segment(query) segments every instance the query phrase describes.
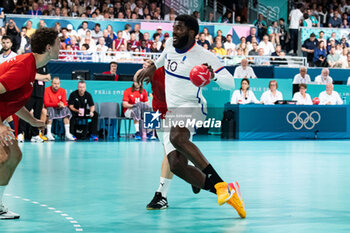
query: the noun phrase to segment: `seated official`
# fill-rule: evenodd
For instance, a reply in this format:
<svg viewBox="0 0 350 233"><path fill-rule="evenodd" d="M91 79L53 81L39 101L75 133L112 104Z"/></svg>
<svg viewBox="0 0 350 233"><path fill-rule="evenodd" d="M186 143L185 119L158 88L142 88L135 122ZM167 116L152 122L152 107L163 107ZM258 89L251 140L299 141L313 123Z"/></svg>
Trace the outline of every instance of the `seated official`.
<svg viewBox="0 0 350 233"><path fill-rule="evenodd" d="M299 74L297 74L295 75L293 80L293 84L298 84L302 83L307 84L311 83L311 81L310 77L307 73L307 68L303 66L299 68Z"/></svg>
<svg viewBox="0 0 350 233"><path fill-rule="evenodd" d="M312 101L310 95L306 93L307 89L307 85L303 83L302 83L300 84L299 85L299 92L296 92L293 96L293 100L297 101L297 105L312 105Z"/></svg>
<svg viewBox="0 0 350 233"><path fill-rule="evenodd" d="M102 73L105 74L111 74L115 75L115 81L117 81L119 77L119 75L117 73L117 66L118 66L116 62L112 61L111 63L110 61L110 70Z"/></svg>
<svg viewBox="0 0 350 233"><path fill-rule="evenodd" d="M148 111L152 111L152 108L149 106L147 93L145 89L143 89L143 86L134 81L132 87L129 88L124 91L123 98L123 103L124 113L125 117L133 119L136 133L135 134L135 138L136 140L140 140L141 138L139 122L143 117L143 113ZM147 137L151 139L153 137L153 133L152 131L148 133L147 132ZM136 75L138 75L139 70L135 75L134 80L135 80Z"/></svg>
<svg viewBox="0 0 350 233"><path fill-rule="evenodd" d="M343 103L343 102L338 92L334 91L334 87L333 84L329 83L326 86L326 91L321 92L319 96L320 101L320 105L342 105Z"/></svg>
<svg viewBox="0 0 350 233"><path fill-rule="evenodd" d="M334 83L333 82L333 80L329 75L329 69L327 68L323 68L321 72L321 75L316 76L315 79L315 84L323 84L323 85L331 83L330 84Z"/></svg>
<svg viewBox="0 0 350 233"><path fill-rule="evenodd" d="M254 94L253 91L249 90L249 81L247 78L243 78L241 82L241 86L240 90L235 90L233 93L230 104L240 104L259 103Z"/></svg>
<svg viewBox="0 0 350 233"><path fill-rule="evenodd" d="M59 77L54 77L51 82L51 86L46 88L45 87L44 101L44 105L46 109L48 118L47 129L47 139L52 141L56 139L54 137L51 132L52 126L52 121L55 119L63 119L65 130L65 136L66 140L70 140L71 141L76 140L74 136L70 134L70 123L69 121L72 115L70 111L67 106L67 100L66 91L60 87L60 81Z"/></svg>
<svg viewBox="0 0 350 233"><path fill-rule="evenodd" d="M78 84L78 89L70 94L68 102L69 108L72 113L72 117L70 121L71 130L70 131L73 135L77 137L76 133L77 127L79 124L78 120L82 120L80 121L91 119L91 124L90 122L88 129L85 136L83 132L82 138L90 133L90 140L98 141L97 133L98 121L98 114L95 110L95 106L92 97L90 93L86 91L86 84L84 80L80 80Z"/></svg>
<svg viewBox="0 0 350 233"><path fill-rule="evenodd" d="M252 68L253 67L248 66L248 60L245 58L241 60L241 66L236 67L234 74L234 78L244 78L248 79L253 78L257 78Z"/></svg>
<svg viewBox="0 0 350 233"><path fill-rule="evenodd" d="M278 86L277 81L273 80L272 79L269 83L269 90L265 91L262 95L260 101L262 103L266 105L270 105L275 103L278 100L283 100L283 96L281 92L277 90Z"/></svg>

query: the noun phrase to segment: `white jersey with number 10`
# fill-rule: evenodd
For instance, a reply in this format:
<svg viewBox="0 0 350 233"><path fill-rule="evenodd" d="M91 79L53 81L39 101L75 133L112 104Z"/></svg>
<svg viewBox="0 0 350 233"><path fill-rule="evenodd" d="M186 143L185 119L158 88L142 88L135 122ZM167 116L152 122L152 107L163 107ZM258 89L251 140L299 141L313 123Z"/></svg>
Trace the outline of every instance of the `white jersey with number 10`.
<svg viewBox="0 0 350 233"><path fill-rule="evenodd" d="M192 47L185 51L180 51L173 46L173 39L169 38L165 45L165 49L155 63L157 68L164 66L165 72L165 88L166 100L168 108L174 108L186 105L195 107L199 106L206 107L206 101L202 94L202 88L195 86L190 80L189 75L191 70L194 66L206 63L212 67L215 73L215 82L225 89L234 89L234 81L232 76L223 66L223 65L215 55L195 42Z"/></svg>

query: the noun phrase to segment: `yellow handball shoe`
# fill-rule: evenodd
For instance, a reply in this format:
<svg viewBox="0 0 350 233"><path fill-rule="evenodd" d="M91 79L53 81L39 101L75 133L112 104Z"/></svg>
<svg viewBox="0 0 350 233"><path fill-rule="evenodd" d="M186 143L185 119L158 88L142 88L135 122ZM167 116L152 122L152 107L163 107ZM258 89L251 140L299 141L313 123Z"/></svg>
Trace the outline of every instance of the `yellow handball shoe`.
<svg viewBox="0 0 350 233"><path fill-rule="evenodd" d="M44 141L47 141L48 140L46 136L45 138L45 135L40 132L39 133L40 138Z"/></svg>
<svg viewBox="0 0 350 233"><path fill-rule="evenodd" d="M214 186L216 190L216 193L218 197L218 203L219 205L223 205L225 203L232 197L233 193L230 189L228 184L225 182L221 182L219 183L218 183Z"/></svg>
<svg viewBox="0 0 350 233"><path fill-rule="evenodd" d="M241 218L245 218L246 216L246 208L242 198L238 182L232 182L234 183L229 183L228 186L231 191L231 193L233 193L232 197L226 202L233 207L237 212Z"/></svg>

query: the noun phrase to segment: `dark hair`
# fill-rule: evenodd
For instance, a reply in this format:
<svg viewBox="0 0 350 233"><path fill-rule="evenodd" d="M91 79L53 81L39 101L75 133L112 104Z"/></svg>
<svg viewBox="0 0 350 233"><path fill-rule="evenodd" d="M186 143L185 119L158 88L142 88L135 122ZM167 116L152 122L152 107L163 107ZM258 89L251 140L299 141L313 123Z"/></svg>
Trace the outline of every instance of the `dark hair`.
<svg viewBox="0 0 350 233"><path fill-rule="evenodd" d="M53 28L39 28L41 29L37 29L33 35L31 37L31 48L33 53L35 53L42 54L46 52L46 46L49 45L53 46L55 43L56 39L58 36L58 32Z"/></svg>
<svg viewBox="0 0 350 233"><path fill-rule="evenodd" d="M143 85L141 84L139 89L139 93L142 94L143 92ZM132 92L136 91L135 90L135 87L133 82L132 87Z"/></svg>
<svg viewBox="0 0 350 233"><path fill-rule="evenodd" d="M84 43L82 46L84 46L86 49L87 51L90 47L89 44Z"/></svg>
<svg viewBox="0 0 350 233"><path fill-rule="evenodd" d="M84 23L88 24L88 22L87 21L83 21L82 24L83 26ZM84 14L83 12L82 14Z"/></svg>
<svg viewBox="0 0 350 233"><path fill-rule="evenodd" d="M12 40L10 36L6 35L4 35L1 40L10 40L12 44Z"/></svg>
<svg viewBox="0 0 350 233"><path fill-rule="evenodd" d="M96 22L95 27L97 26L100 27L102 26L98 23L97 24Z"/></svg>
<svg viewBox="0 0 350 233"><path fill-rule="evenodd" d="M194 34L197 35L199 31L199 25L197 19L192 16L182 14L184 15L180 15L175 18L175 21L179 21L184 22L185 26L190 30L192 30L196 33Z"/></svg>
<svg viewBox="0 0 350 233"><path fill-rule="evenodd" d="M279 21L281 21L285 22L286 21L282 18L280 18Z"/></svg>
<svg viewBox="0 0 350 233"><path fill-rule="evenodd" d="M113 61L111 62L110 62L109 66L110 64L110 68L112 64L118 65L117 62Z"/></svg>
<svg viewBox="0 0 350 233"><path fill-rule="evenodd" d="M60 80L61 79L57 76L56 76L52 78L51 82L54 82L52 81L56 79Z"/></svg>
<svg viewBox="0 0 350 233"><path fill-rule="evenodd" d="M80 84L85 84L87 83L83 80L81 80L77 83Z"/></svg>
<svg viewBox="0 0 350 233"><path fill-rule="evenodd" d="M240 90L242 90L242 85L243 81L246 81L248 83L248 87L250 84L249 79L245 78L244 77L241 81L241 86ZM248 89L246 90L249 90L249 86Z"/></svg>
<svg viewBox="0 0 350 233"><path fill-rule="evenodd" d="M124 27L124 29L126 29L131 28L130 24L126 24Z"/></svg>
<svg viewBox="0 0 350 233"><path fill-rule="evenodd" d="M153 36L154 41L158 35L159 36L161 35L158 33L154 33Z"/></svg>
<svg viewBox="0 0 350 233"><path fill-rule="evenodd" d="M305 87L303 88L307 89L307 85L304 83L300 83L299 86L299 90L301 87Z"/></svg>

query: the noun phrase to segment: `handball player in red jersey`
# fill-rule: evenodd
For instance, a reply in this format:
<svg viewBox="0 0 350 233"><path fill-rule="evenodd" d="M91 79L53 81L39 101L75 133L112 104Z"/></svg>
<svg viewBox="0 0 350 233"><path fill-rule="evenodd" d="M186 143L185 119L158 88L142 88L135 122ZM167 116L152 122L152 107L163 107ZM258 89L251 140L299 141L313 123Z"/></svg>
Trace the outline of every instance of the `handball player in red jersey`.
<svg viewBox="0 0 350 233"><path fill-rule="evenodd" d="M12 212L5 208L2 202L2 197L4 193L5 189L22 157L22 153L11 128L2 123L8 116L15 114L22 119L35 127L44 127L45 123L33 117L24 106L31 96L33 89L33 85L36 74L36 69L46 65L52 59L57 59L59 53L60 41L58 37L58 32L51 28L38 29L31 37L31 43L32 53L25 54L17 56L5 62L0 65L0 219L14 219L19 218L19 215Z"/></svg>

